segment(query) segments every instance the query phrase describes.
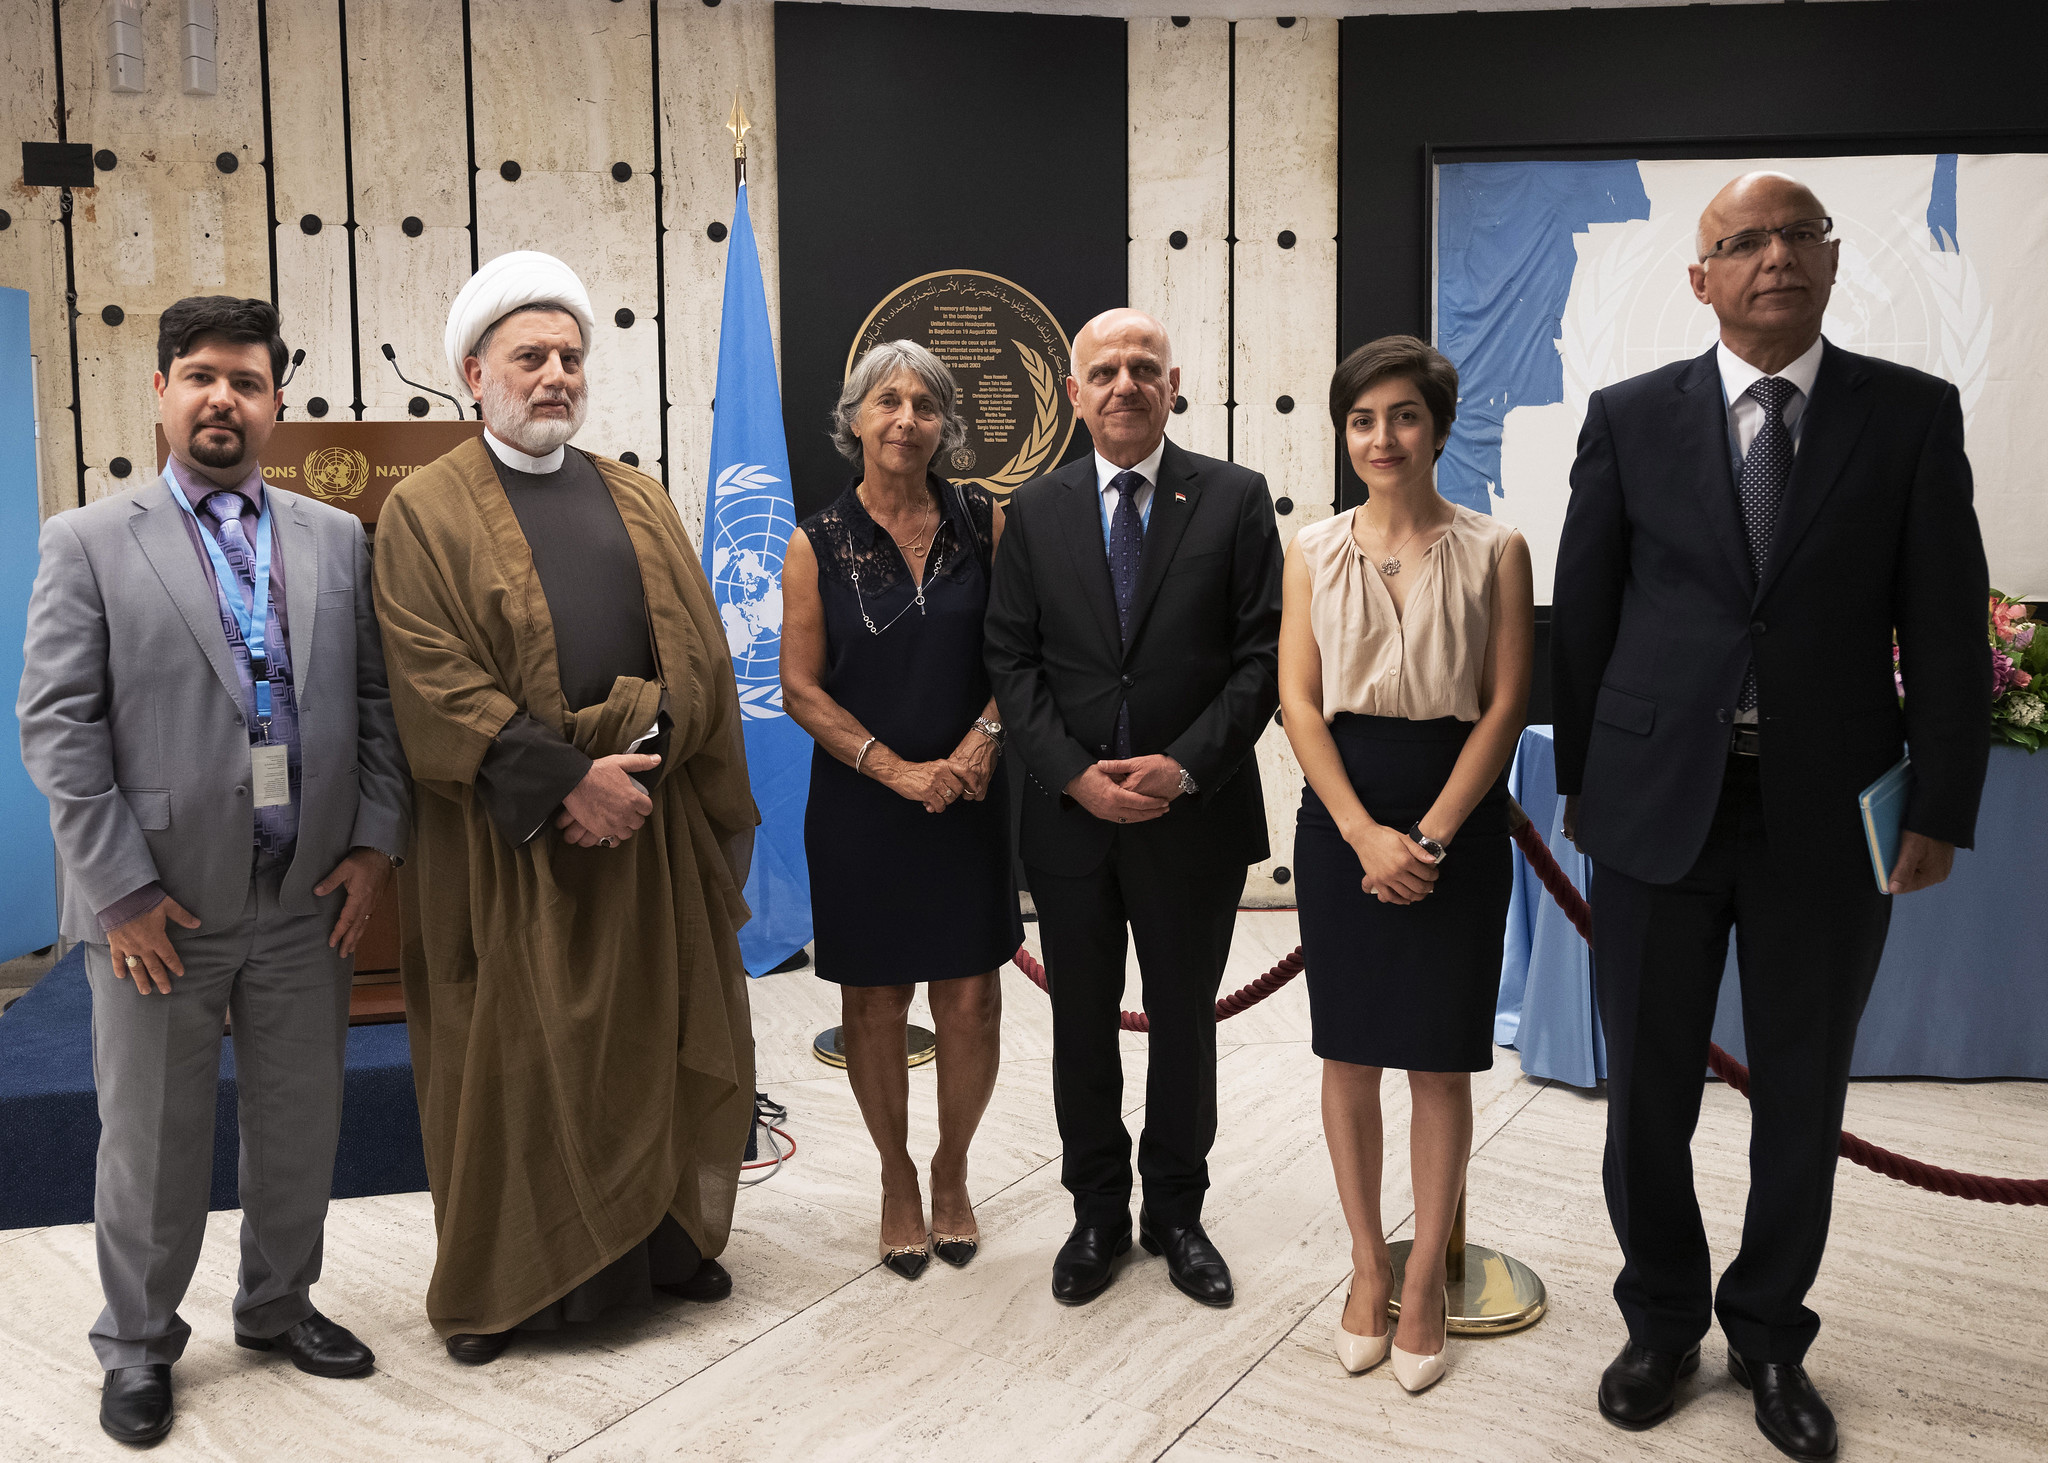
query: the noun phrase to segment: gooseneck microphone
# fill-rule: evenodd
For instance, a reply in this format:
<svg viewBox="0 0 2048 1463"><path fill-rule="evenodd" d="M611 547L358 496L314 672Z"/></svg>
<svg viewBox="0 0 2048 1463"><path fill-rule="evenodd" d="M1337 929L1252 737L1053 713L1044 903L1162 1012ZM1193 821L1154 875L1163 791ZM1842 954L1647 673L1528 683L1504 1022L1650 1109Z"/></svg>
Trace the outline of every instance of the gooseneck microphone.
<svg viewBox="0 0 2048 1463"><path fill-rule="evenodd" d="M386 360L392 364L395 373L402 382L418 390L431 392L449 401L456 411L458 419L462 419L464 414L459 402L450 394L414 381L405 375L398 365L394 348L389 342L381 344L381 351Z"/></svg>

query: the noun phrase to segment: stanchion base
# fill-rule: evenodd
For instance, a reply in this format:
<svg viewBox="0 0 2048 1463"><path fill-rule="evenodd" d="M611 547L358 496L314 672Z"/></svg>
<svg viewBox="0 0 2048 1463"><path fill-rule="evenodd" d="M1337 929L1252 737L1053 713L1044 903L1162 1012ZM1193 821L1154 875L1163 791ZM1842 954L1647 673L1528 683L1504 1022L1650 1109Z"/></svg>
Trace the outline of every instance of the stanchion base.
<svg viewBox="0 0 2048 1463"><path fill-rule="evenodd" d="M907 1065L914 1068L932 1061L936 1055L936 1037L933 1031L911 1023L906 1029L906 1049ZM820 1033L814 1040L813 1053L817 1060L835 1068L844 1069L847 1064L841 1037L841 1027L834 1026Z"/></svg>
<svg viewBox="0 0 2048 1463"><path fill-rule="evenodd" d="M1498 1251L1468 1242L1464 1249L1464 1279L1447 1285L1448 1331L1455 1335L1498 1335L1522 1329L1539 1321L1548 1307L1544 1282L1523 1263ZM1395 1298L1389 1307L1391 1317L1399 1317L1399 1297L1412 1241L1402 1240L1389 1244Z"/></svg>

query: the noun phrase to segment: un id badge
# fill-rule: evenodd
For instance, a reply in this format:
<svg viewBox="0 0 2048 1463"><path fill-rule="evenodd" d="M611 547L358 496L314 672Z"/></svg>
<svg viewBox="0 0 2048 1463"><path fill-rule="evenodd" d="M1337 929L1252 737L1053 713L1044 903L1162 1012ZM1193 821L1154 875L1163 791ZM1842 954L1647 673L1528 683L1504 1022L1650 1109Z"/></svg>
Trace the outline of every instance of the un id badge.
<svg viewBox="0 0 2048 1463"><path fill-rule="evenodd" d="M257 745L251 747L254 806L259 808L286 805L290 803L288 764L288 748L283 745Z"/></svg>

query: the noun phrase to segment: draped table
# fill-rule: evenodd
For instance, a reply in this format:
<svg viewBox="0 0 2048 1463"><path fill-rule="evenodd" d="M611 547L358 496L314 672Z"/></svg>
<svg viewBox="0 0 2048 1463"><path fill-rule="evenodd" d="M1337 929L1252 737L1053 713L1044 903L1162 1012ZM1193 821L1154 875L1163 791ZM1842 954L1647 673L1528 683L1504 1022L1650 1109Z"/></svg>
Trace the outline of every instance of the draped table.
<svg viewBox="0 0 2048 1463"><path fill-rule="evenodd" d="M1851 1070L1855 1077L2048 1078L2048 942L2042 927L2043 852L2048 849L2048 759L2011 746L1993 746L1973 850L1960 850L1946 883L1896 900L1882 962L1859 1031ZM1594 993L1595 965L1588 947L1517 852L1494 1041L1518 1050L1525 1072L1585 1088L1606 1076L1604 1045ZM1590 861L1562 835L1563 799L1556 795L1552 728L1537 725L1524 731L1510 776L1510 789L1577 888L1593 901ZM1712 1039L1739 1060L1746 1060L1732 938Z"/></svg>

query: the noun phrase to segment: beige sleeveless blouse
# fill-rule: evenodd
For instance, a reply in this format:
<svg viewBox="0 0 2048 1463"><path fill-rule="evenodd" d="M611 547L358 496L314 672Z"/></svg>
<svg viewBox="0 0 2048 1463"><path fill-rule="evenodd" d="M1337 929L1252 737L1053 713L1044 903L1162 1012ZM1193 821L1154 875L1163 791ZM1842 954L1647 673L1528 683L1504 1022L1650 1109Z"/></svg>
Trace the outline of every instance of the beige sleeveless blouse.
<svg viewBox="0 0 2048 1463"><path fill-rule="evenodd" d="M1326 722L1341 712L1418 720L1448 717L1475 723L1481 714L1480 687L1491 628L1498 562L1515 530L1496 519L1454 504L1455 517L1443 536L1424 553L1404 558L1402 574L1412 575L1405 612L1399 612L1378 570L1355 545L1352 509L1298 531L1295 539L1311 577L1310 625L1322 659L1323 711Z"/></svg>

